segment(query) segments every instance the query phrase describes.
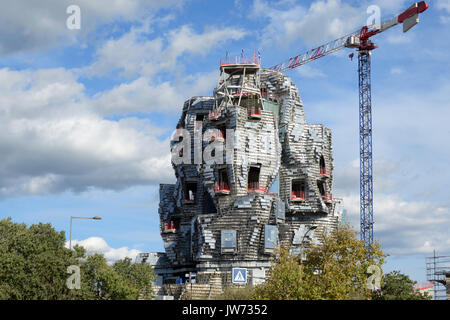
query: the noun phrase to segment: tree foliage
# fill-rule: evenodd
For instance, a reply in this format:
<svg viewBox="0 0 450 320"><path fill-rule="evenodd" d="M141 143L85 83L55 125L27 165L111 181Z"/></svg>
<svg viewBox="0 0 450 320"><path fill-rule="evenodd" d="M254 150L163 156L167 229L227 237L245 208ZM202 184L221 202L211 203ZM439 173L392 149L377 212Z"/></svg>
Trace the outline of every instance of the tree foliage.
<svg viewBox="0 0 450 320"><path fill-rule="evenodd" d="M337 300L348 299L369 299L371 295L371 291L367 288L367 280L369 276L367 270L370 265L376 265L381 269L385 256L378 241L371 245L370 249L364 248L364 242L358 239L357 233L347 224L338 228L335 232L321 234L322 244L313 246L305 251L308 258L304 263L305 279L305 285L308 289L305 296L306 299L333 299Z"/></svg>
<svg viewBox="0 0 450 320"><path fill-rule="evenodd" d="M300 265L300 258L290 253L288 248L280 248L269 271L269 280L257 288L256 298L261 299L306 300L331 299L335 300L348 299L370 299L372 293L367 287L367 268L371 265L381 266L384 262L384 255L378 242L371 246L370 251L364 247L364 243L357 238L357 233L348 224L339 227L335 232L323 233L320 237L321 243L305 249L307 259Z"/></svg>
<svg viewBox="0 0 450 320"><path fill-rule="evenodd" d="M2 219L0 223L0 299L25 300L88 299L137 299L138 297L151 298L151 283L155 277L152 268L146 264L132 264L129 258L117 261L113 265L109 265L103 255L99 254L87 256L84 248L76 246L71 250L65 248L65 232L56 232L50 224L39 223L28 227L24 224L14 223L9 219ZM67 268L72 265L79 266L81 284L80 289L69 289L66 285L67 279L72 275L67 272Z"/></svg>
<svg viewBox="0 0 450 320"><path fill-rule="evenodd" d="M255 298L256 291L258 287L256 287L251 285L247 285L245 286L232 286L225 288L224 292L222 294L215 297L216 300L250 300Z"/></svg>
<svg viewBox="0 0 450 320"><path fill-rule="evenodd" d="M269 271L269 280L258 286L254 297L257 299L280 300L294 300L301 299L305 294L304 289L305 289L303 280L304 276L303 268L299 263L299 258L289 252L289 248L281 248L277 250L272 266Z"/></svg>
<svg viewBox="0 0 450 320"><path fill-rule="evenodd" d="M396 270L391 272L384 275L382 281L381 292L373 293L373 299L378 300L430 300L431 296L414 291L414 285L416 282L410 279L408 275L403 274L399 271Z"/></svg>

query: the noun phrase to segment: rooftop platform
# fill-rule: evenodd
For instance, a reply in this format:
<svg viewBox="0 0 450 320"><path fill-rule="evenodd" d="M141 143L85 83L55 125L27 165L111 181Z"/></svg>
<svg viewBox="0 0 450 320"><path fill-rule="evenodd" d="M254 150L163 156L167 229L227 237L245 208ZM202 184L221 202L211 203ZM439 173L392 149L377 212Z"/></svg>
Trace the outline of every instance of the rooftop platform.
<svg viewBox="0 0 450 320"><path fill-rule="evenodd" d="M249 57L239 56L220 58L220 67L221 71L227 72L227 70L229 71L246 68L248 71L246 72L256 72L260 67L260 58L256 56L256 52L253 57Z"/></svg>

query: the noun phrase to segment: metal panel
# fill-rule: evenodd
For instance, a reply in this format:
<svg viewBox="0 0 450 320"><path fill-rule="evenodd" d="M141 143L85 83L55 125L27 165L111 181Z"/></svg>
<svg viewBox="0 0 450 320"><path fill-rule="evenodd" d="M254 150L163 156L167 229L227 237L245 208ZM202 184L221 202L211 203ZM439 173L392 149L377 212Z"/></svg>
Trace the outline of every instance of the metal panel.
<svg viewBox="0 0 450 320"><path fill-rule="evenodd" d="M285 203L281 200L276 200L275 203L275 208L276 216L277 220L281 220L284 221L285 219Z"/></svg>
<svg viewBox="0 0 450 320"><path fill-rule="evenodd" d="M264 241L265 245L265 249L275 249L278 243L278 230L277 226L273 225L265 225Z"/></svg>
<svg viewBox="0 0 450 320"><path fill-rule="evenodd" d="M236 247L236 230L221 230L221 248L230 249L235 249Z"/></svg>

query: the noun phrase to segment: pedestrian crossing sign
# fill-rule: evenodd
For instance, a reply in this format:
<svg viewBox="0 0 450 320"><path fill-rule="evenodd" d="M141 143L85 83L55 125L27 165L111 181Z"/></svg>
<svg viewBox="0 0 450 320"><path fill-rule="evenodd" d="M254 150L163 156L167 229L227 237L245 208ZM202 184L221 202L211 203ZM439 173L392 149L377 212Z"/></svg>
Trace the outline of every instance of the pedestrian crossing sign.
<svg viewBox="0 0 450 320"><path fill-rule="evenodd" d="M242 284L246 284L247 282L247 269L245 268L232 268L232 283Z"/></svg>

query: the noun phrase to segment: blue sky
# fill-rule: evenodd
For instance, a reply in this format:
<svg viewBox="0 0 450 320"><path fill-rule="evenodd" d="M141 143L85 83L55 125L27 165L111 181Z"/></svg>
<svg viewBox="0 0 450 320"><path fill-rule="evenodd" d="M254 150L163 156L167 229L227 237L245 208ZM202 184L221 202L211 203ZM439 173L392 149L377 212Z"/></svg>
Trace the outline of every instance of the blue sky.
<svg viewBox="0 0 450 320"><path fill-rule="evenodd" d="M184 0L152 1L78 1L44 0L37 3L23 0L1 5L0 16L0 148L3 160L0 164L0 218L12 217L13 221L26 223L49 222L58 230L68 231L70 216L102 216L102 221L74 220L73 239L104 253L113 259L142 252L163 250L158 227L158 184L174 182L174 176L170 164L168 137L175 127L184 101L194 95L211 95L218 76L218 61L227 51L232 54L260 52L263 66L269 67L314 47L355 30L366 22L368 5L379 5L382 18L389 18L409 7L411 1L351 1L337 0L303 1L204 1ZM445 32L450 26L450 0L435 0L422 16L419 25L404 35L400 25L374 38L379 48L373 52L372 69L375 237L380 240L385 252L391 254L383 271L398 269L419 281L425 280L425 258L435 249L440 253L448 253L450 248L449 153L450 84L449 39ZM332 129L334 148L334 196L343 198L348 220L359 230L359 161L357 59L348 59L349 50L343 50L286 73L298 85L308 123L321 123ZM66 26L66 7L76 3L81 9L81 29L69 30Z"/></svg>

